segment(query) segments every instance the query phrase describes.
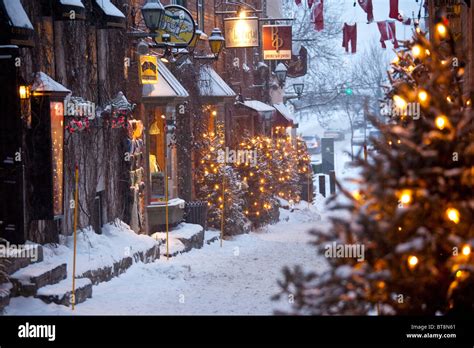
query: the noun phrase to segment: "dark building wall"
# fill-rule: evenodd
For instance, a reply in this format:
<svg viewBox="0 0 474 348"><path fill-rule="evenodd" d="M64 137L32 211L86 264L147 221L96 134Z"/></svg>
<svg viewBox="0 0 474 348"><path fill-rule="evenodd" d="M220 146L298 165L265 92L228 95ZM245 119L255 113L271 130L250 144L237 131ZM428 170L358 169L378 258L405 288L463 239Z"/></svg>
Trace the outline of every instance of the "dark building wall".
<svg viewBox="0 0 474 348"><path fill-rule="evenodd" d="M33 73L43 71L72 91L72 95L94 102L98 108L103 106L117 95L118 91L127 91L129 86L124 74L124 60L128 43L125 29L99 29L93 13L92 0L83 0L86 10L87 20L54 21L45 7L49 0L40 1L22 1L24 7L35 29L35 48L21 48L22 67L21 74L25 81L32 83ZM31 197L27 204L26 218L27 224L27 239L42 243L58 241L58 233L70 234L72 230L73 210L69 202L74 198L74 166L79 165L80 199L79 229L91 225L94 212L94 200L97 190L105 190L103 204L104 215L109 222L116 218L124 219L127 203L128 173L124 160L126 132L124 129L111 129L100 122L94 122L88 130L72 134L65 132L64 143L64 215L61 219L49 220L33 220L32 215ZM113 3L127 15L127 0L114 0ZM35 170L26 158L27 173ZM28 174L26 179L28 187Z"/></svg>

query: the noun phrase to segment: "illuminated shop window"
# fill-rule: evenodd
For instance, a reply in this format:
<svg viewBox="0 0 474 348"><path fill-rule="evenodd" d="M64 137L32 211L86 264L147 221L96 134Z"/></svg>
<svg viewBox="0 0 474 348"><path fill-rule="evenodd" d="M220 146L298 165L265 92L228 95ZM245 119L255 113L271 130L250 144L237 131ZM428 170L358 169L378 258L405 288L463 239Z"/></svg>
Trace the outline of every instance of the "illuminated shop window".
<svg viewBox="0 0 474 348"><path fill-rule="evenodd" d="M63 122L64 116L63 103L59 102L51 102L51 128L52 150L52 159L53 181L53 210L55 216L63 215Z"/></svg>
<svg viewBox="0 0 474 348"><path fill-rule="evenodd" d="M165 195L165 181L164 183L165 175L165 131L164 133L165 119L164 114L161 113L162 109L158 108L155 110L154 117L150 121L148 136L149 140L149 171L151 183L151 200L154 201L162 200Z"/></svg>

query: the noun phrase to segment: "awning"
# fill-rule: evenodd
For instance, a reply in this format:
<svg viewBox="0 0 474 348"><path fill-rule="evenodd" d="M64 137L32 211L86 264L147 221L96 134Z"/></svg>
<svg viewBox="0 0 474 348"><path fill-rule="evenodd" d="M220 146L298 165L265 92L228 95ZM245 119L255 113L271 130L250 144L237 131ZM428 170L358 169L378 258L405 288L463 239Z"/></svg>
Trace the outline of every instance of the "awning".
<svg viewBox="0 0 474 348"><path fill-rule="evenodd" d="M165 104L173 101L187 99L189 95L185 88L180 83L172 73L168 69L162 61L158 60L158 82L155 84L147 84L143 85L142 94L142 101L145 103L154 103Z"/></svg>
<svg viewBox="0 0 474 348"><path fill-rule="evenodd" d="M113 4L112 4L111 0L95 0L94 3L98 13L100 20L100 26L103 28L125 28L126 18L124 14Z"/></svg>
<svg viewBox="0 0 474 348"><path fill-rule="evenodd" d="M53 79L48 75L43 72L39 72L35 74L34 81L31 90L33 92L33 96L38 95L48 95L53 94L58 95L62 95L66 96L67 94L71 93L71 91Z"/></svg>
<svg viewBox="0 0 474 348"><path fill-rule="evenodd" d="M86 11L84 6L81 0L55 0L54 7L54 12L55 20L70 20L75 19L73 20L79 19L84 20L86 17ZM72 18L71 16L75 16Z"/></svg>
<svg viewBox="0 0 474 348"><path fill-rule="evenodd" d="M254 100L249 100L245 101L241 104L259 113L271 112L275 112L275 108L271 106L260 101Z"/></svg>
<svg viewBox="0 0 474 348"><path fill-rule="evenodd" d="M202 66L200 72L200 78L199 82L200 94L204 99L214 99L217 101L224 99L235 99L236 95L232 89L219 75L212 67L208 66Z"/></svg>
<svg viewBox="0 0 474 348"><path fill-rule="evenodd" d="M277 110L277 114L275 120L274 120L275 125L279 125L288 126L294 124L294 119L292 114L285 104L281 103L279 103L273 105L276 110Z"/></svg>
<svg viewBox="0 0 474 348"><path fill-rule="evenodd" d="M34 47L33 37L34 33L34 28L23 7L20 0L0 0L0 45L16 45L20 47Z"/></svg>

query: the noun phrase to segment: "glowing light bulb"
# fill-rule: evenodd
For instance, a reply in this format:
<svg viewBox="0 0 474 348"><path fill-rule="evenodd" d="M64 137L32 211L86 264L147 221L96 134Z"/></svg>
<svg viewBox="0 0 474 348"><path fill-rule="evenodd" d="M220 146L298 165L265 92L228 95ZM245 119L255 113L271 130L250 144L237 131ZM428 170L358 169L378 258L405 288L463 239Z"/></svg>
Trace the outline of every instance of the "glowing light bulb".
<svg viewBox="0 0 474 348"><path fill-rule="evenodd" d="M424 90L420 90L418 94L418 98L419 100L422 104L426 104L429 98L429 97L428 93Z"/></svg>
<svg viewBox="0 0 474 348"><path fill-rule="evenodd" d="M397 95L396 94L393 98L393 100L395 104L398 108L405 108L407 106L407 102L401 97Z"/></svg>
<svg viewBox="0 0 474 348"><path fill-rule="evenodd" d="M446 116L442 115L439 115L435 120L436 127L441 130L442 130L447 126L448 122L448 120Z"/></svg>
<svg viewBox="0 0 474 348"><path fill-rule="evenodd" d="M412 200L412 192L409 190L403 190L400 196L400 202L403 204L409 204Z"/></svg>
<svg viewBox="0 0 474 348"><path fill-rule="evenodd" d="M449 220L457 224L460 220L460 215L459 211L455 208L449 208L446 210L446 214Z"/></svg>
<svg viewBox="0 0 474 348"><path fill-rule="evenodd" d="M415 45L414 47L413 45L412 52L413 56L417 58L418 57L421 55L422 51L422 49L420 45Z"/></svg>
<svg viewBox="0 0 474 348"><path fill-rule="evenodd" d="M441 23L440 23L436 25L436 31L440 36L441 37L445 37L447 34L447 29L445 25Z"/></svg>
<svg viewBox="0 0 474 348"><path fill-rule="evenodd" d="M417 265L419 261L417 257L412 255L408 257L408 264L410 268L411 269L415 268Z"/></svg>
<svg viewBox="0 0 474 348"><path fill-rule="evenodd" d="M462 249L462 254L465 256L469 256L471 252L471 247L468 245L464 245Z"/></svg>

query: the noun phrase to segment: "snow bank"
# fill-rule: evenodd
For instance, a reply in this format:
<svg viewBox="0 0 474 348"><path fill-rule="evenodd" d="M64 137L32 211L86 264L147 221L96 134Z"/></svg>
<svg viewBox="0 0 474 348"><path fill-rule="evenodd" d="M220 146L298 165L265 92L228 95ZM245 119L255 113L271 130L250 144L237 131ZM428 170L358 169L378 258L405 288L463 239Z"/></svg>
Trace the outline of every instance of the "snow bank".
<svg viewBox="0 0 474 348"><path fill-rule="evenodd" d="M120 221L103 225L101 236L97 234L90 228L84 229L77 232L77 245L76 276L79 276L89 270L99 269L113 266L114 263L137 252L143 252L151 248L158 243L151 237L144 235L138 235L126 224ZM72 275L73 247L73 236L60 236L60 245L48 245L44 246L44 263L51 264L67 263L67 267L68 275Z"/></svg>

